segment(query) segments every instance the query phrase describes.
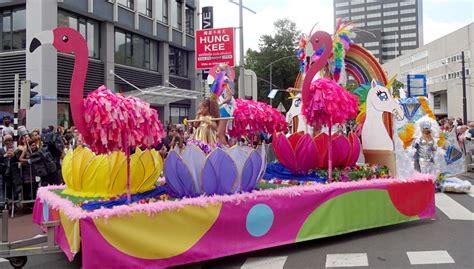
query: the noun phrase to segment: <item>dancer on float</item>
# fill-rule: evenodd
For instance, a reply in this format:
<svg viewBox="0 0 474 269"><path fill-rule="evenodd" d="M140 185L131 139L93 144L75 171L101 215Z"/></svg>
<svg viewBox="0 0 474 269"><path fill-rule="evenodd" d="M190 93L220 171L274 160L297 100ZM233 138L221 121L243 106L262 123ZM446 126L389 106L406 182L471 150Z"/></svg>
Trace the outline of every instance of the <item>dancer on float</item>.
<svg viewBox="0 0 474 269"><path fill-rule="evenodd" d="M226 64L219 64L217 67L216 72L218 76L214 85L222 85L223 88L222 94L218 97L218 101L220 117L225 118L230 118L234 116L235 104L234 94L233 89L233 78L231 78L230 67ZM232 129L232 120L224 119L218 120L217 135L217 141L222 145L227 145L226 136L227 129ZM223 79L222 84L218 82L219 78ZM219 76L220 72L224 72L224 75ZM211 89L212 93L216 92Z"/></svg>
<svg viewBox="0 0 474 269"><path fill-rule="evenodd" d="M432 134L433 130L431 122L423 119L418 123L419 127L418 131L418 138L416 138L412 145L412 152L414 152L414 169L419 172L423 173L436 175L439 169L435 164L435 155L438 149L437 142L434 137L438 134Z"/></svg>

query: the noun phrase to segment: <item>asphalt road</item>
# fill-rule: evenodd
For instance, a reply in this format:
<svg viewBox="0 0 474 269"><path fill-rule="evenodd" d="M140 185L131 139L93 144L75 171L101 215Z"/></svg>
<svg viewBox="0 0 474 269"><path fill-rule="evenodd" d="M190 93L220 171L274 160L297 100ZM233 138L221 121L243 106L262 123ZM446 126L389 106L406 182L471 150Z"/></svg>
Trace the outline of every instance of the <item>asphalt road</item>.
<svg viewBox="0 0 474 269"><path fill-rule="evenodd" d="M395 268L454 268L469 269L474 268L474 191L469 194L436 194L437 215L436 219L411 222L392 226L368 230L322 239L279 247L178 267L178 269L192 269L196 268L215 269L240 268L244 269L255 268L264 269L299 268ZM80 268L80 257L76 257L75 262L70 264L62 253L53 255L31 256L25 268ZM0 268L10 268L8 261L0 261ZM469 178L464 176L459 178L470 180L474 184L473 174L468 174Z"/></svg>

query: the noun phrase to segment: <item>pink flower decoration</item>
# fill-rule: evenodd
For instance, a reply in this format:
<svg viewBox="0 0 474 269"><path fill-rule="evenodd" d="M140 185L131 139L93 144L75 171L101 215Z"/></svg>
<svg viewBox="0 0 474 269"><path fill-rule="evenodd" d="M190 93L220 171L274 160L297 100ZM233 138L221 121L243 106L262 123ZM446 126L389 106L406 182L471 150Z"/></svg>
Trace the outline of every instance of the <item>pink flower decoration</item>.
<svg viewBox="0 0 474 269"><path fill-rule="evenodd" d="M358 110L358 99L335 82L336 81L324 78L312 82L310 88L303 90L303 109L302 111L309 125L314 126L330 125L330 118L332 118L332 124L338 123L342 124L349 119L356 117Z"/></svg>
<svg viewBox="0 0 474 269"><path fill-rule="evenodd" d="M138 146L150 147L156 145L166 136L162 125L158 118L158 114L156 110L151 108L149 104L135 97L126 97L120 94L116 94L102 86L87 96L84 100L85 118L86 126L90 131L89 135L84 137L85 141L95 153L100 154L121 150L130 147L134 148Z"/></svg>
<svg viewBox="0 0 474 269"><path fill-rule="evenodd" d="M282 131L286 130L287 126L287 123L284 117L279 111L264 103L251 100L236 99L236 107L234 113L234 117L232 129L228 130L230 136L235 137L248 136L262 133L260 132L270 133Z"/></svg>

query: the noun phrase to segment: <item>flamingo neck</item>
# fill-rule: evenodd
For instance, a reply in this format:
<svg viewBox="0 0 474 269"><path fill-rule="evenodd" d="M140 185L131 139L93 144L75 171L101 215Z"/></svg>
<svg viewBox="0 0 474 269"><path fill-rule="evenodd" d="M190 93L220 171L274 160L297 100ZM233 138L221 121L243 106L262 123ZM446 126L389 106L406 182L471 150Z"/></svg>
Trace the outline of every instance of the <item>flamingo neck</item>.
<svg viewBox="0 0 474 269"><path fill-rule="evenodd" d="M305 75L302 87L303 91L305 89L309 89L309 88L314 77L317 73L318 71L324 67L328 60L332 51L332 44L330 36L328 35L329 38L323 36L319 39L322 40L324 46L324 50L321 56L314 62L310 65ZM315 35L313 35L310 40L310 41L314 48L316 45L315 39L318 37Z"/></svg>
<svg viewBox="0 0 474 269"><path fill-rule="evenodd" d="M83 97L84 93L84 85L86 77L88 66L88 56L87 45L83 48L79 48L75 53L75 60L74 69L71 82L70 89L70 101L72 116L74 123L79 131L83 136L87 136L88 133L86 129L85 119L84 114Z"/></svg>

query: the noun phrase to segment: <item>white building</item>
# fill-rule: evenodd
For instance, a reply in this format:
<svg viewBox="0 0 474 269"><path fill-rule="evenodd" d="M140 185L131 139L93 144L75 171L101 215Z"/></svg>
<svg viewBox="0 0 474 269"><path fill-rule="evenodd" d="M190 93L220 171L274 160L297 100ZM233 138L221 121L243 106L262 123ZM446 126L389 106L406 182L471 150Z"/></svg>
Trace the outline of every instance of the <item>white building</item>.
<svg viewBox="0 0 474 269"><path fill-rule="evenodd" d="M406 85L407 79L407 75L424 74L427 76L427 91L430 105L436 116L446 116L458 118L463 118L462 63L461 51L464 51L465 57L466 79L467 119L474 120L474 80L472 74L474 65L474 61L471 55L474 51L474 22L464 27L419 48L405 53L399 57L388 62L382 65L390 77L398 73L398 79Z"/></svg>

